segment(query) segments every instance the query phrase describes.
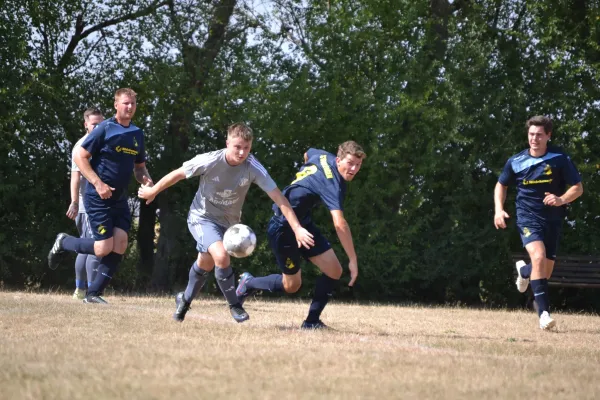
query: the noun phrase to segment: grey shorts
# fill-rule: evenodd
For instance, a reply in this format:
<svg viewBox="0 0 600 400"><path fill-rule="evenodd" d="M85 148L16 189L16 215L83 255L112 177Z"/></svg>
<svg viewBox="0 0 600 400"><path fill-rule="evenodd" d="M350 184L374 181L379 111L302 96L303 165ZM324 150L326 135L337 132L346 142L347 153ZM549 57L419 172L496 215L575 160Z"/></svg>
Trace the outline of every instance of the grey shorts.
<svg viewBox="0 0 600 400"><path fill-rule="evenodd" d="M197 243L196 250L201 253L207 253L209 246L218 241L223 241L223 236L227 228L212 221L207 219L197 218L197 217L193 220L188 219L188 228Z"/></svg>
<svg viewBox="0 0 600 400"><path fill-rule="evenodd" d="M78 231L81 238L92 238L93 240L93 235L89 219L87 213L78 213L75 220L76 226Z"/></svg>

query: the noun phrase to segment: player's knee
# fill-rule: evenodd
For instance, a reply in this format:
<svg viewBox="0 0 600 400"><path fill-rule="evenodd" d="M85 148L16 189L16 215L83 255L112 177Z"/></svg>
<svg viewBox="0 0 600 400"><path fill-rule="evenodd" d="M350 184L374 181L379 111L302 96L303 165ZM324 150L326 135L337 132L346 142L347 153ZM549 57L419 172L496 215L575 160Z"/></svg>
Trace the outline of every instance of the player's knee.
<svg viewBox="0 0 600 400"><path fill-rule="evenodd" d="M95 255L99 258L101 258L108 255L109 254L113 251L112 247L112 243L104 243L96 242L94 247L94 251Z"/></svg>
<svg viewBox="0 0 600 400"><path fill-rule="evenodd" d="M295 293L301 288L302 284L302 280L299 278L300 279L290 280L286 281L285 279L283 282L283 287L285 292L288 293Z"/></svg>
<svg viewBox="0 0 600 400"><path fill-rule="evenodd" d="M535 265L539 265L543 266L545 265L546 257L545 251L541 250L537 250L539 251L535 251L530 254L532 264Z"/></svg>
<svg viewBox="0 0 600 400"><path fill-rule="evenodd" d="M214 265L216 265L220 267L226 267L230 265L230 257L227 253L223 251L224 252L219 252L216 254L211 254L214 261Z"/></svg>

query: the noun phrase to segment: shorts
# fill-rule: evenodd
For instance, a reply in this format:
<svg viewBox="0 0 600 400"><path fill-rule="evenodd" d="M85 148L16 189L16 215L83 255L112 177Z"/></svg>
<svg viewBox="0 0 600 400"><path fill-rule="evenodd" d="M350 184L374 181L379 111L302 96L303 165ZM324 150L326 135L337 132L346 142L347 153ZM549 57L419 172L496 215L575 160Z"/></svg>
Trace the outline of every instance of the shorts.
<svg viewBox="0 0 600 400"><path fill-rule="evenodd" d="M555 261L561 234L562 226L562 221L550 221L542 223L530 221L518 221L517 224L520 234L522 242L524 247L528 244L535 241L541 241L544 243L546 254L546 258Z"/></svg>
<svg viewBox="0 0 600 400"><path fill-rule="evenodd" d="M77 214L75 221L78 232L81 238L93 238L93 234L92 230L87 213L83 212Z"/></svg>
<svg viewBox="0 0 600 400"><path fill-rule="evenodd" d="M188 228L197 243L196 250L201 253L207 253L210 246L214 243L219 241L223 241L224 234L227 228L210 220L202 218L194 217L193 221L188 217Z"/></svg>
<svg viewBox="0 0 600 400"><path fill-rule="evenodd" d="M268 229L267 233L270 246L275 256L277 264L284 275L295 275L300 269L301 256L306 259L322 254L332 248L327 239L323 236L317 227L311 221L301 225L312 234L315 245L309 249L303 247L299 248L293 231L287 222L282 220L277 217L272 217L268 225Z"/></svg>
<svg viewBox="0 0 600 400"><path fill-rule="evenodd" d="M105 240L113 237L114 228L119 228L129 233L131 225L131 215L126 194L117 199L110 198L108 199L102 199L96 194L91 194L86 192L84 198L85 206L89 221L93 237L96 241Z"/></svg>

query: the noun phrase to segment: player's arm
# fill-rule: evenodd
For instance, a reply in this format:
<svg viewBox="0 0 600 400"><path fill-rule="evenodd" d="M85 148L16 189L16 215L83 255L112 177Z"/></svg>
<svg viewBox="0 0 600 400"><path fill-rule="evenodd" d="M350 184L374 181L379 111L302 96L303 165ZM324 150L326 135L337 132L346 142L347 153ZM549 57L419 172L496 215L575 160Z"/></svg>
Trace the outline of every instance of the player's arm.
<svg viewBox="0 0 600 400"><path fill-rule="evenodd" d="M183 166L181 168L174 170L165 176L161 179L153 186L142 185L138 191L138 197L146 200L146 204L150 204L159 193L165 190L169 187L182 180L187 177Z"/></svg>
<svg viewBox="0 0 600 400"><path fill-rule="evenodd" d="M304 154L304 163L306 164L308 161L308 154L306 151Z"/></svg>
<svg viewBox="0 0 600 400"><path fill-rule="evenodd" d="M583 186L581 182L571 186L563 195L559 196L546 192L544 200L543 199L544 204L551 206L560 206L571 203L583 194Z"/></svg>
<svg viewBox="0 0 600 400"><path fill-rule="evenodd" d="M342 245L349 259L349 267L351 278L348 286L353 286L358 276L358 268L357 257L353 243L353 240L350 228L341 210L332 210L331 213L336 231Z"/></svg>
<svg viewBox="0 0 600 400"><path fill-rule="evenodd" d="M494 224L497 230L498 228L506 229L506 224L505 219L510 217L504 210L504 204L506 199L507 191L508 187L503 185L499 182L497 182L494 192L494 201L495 207Z"/></svg>
<svg viewBox="0 0 600 400"><path fill-rule="evenodd" d="M146 167L145 162L141 162L143 163L138 163L134 164L134 175L136 179L140 184L148 186L152 186L153 182L148 171Z"/></svg>
<svg viewBox="0 0 600 400"><path fill-rule="evenodd" d="M115 189L105 184L94 171L91 166L90 161L92 154L83 147L80 147L75 153L74 157L74 161L83 176L87 179L89 183L93 185L101 198L103 199L107 199L111 197L112 193Z"/></svg>
<svg viewBox="0 0 600 400"><path fill-rule="evenodd" d="M276 188L266 193L279 208L293 230L299 247L303 246L308 249L314 245L313 235L304 228L301 225L287 198L283 195L279 189Z"/></svg>
<svg viewBox="0 0 600 400"><path fill-rule="evenodd" d="M67 217L74 220L76 217L78 212L79 206L78 202L79 198L79 193L80 179L81 175L79 171L73 169L71 172L70 184L70 188L71 202L68 209L67 214L66 212Z"/></svg>

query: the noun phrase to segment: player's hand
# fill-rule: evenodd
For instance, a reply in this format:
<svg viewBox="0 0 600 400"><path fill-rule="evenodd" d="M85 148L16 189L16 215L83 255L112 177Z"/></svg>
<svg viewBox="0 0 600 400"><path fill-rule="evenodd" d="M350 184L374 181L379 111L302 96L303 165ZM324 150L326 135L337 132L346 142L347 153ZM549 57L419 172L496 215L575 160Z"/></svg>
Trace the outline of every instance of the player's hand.
<svg viewBox="0 0 600 400"><path fill-rule="evenodd" d="M314 242L313 235L303 227L299 227L294 233L295 233L295 235L298 247L299 248L303 246L307 249L314 246Z"/></svg>
<svg viewBox="0 0 600 400"><path fill-rule="evenodd" d="M67 217L73 220L75 220L78 213L78 203L76 202L72 202L70 205L66 214Z"/></svg>
<svg viewBox="0 0 600 400"><path fill-rule="evenodd" d="M138 191L138 197L145 200L147 205L151 203L155 198L157 194L154 191L152 186L142 185L141 186Z"/></svg>
<svg viewBox="0 0 600 400"><path fill-rule="evenodd" d="M113 192L116 189L109 186L100 180L95 186L95 188L97 192L102 199L107 199L111 197Z"/></svg>
<svg viewBox="0 0 600 400"><path fill-rule="evenodd" d="M145 175L144 175L142 179L143 180L143 184L142 185L149 187L155 186L152 180L152 179Z"/></svg>
<svg viewBox="0 0 600 400"><path fill-rule="evenodd" d="M545 192L545 197L543 201L544 204L550 206L554 206L556 207L561 206L565 204L564 200L560 197L555 195L548 192Z"/></svg>
<svg viewBox="0 0 600 400"><path fill-rule="evenodd" d="M356 261L350 261L348 265L348 267L350 272L350 276L351 278L349 284L348 282L348 286L353 287L357 279L358 275L358 266Z"/></svg>
<svg viewBox="0 0 600 400"><path fill-rule="evenodd" d="M500 229L505 229L506 227L505 218L510 218L508 214L504 211L500 211L496 213L494 217L494 224L496 228L497 229L502 228Z"/></svg>

